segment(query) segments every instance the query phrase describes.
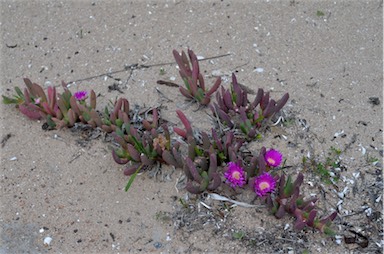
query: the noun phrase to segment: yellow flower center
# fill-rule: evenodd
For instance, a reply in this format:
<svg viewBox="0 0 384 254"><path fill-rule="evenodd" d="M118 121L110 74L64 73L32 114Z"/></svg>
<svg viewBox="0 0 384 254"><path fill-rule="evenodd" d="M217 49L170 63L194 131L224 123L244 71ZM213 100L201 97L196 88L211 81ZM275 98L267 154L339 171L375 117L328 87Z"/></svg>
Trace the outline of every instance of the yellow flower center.
<svg viewBox="0 0 384 254"><path fill-rule="evenodd" d="M273 165L277 162L272 158L268 158L267 160L269 164Z"/></svg>
<svg viewBox="0 0 384 254"><path fill-rule="evenodd" d="M261 182L259 185L259 189L262 190L270 188L270 187L269 183L265 182Z"/></svg>
<svg viewBox="0 0 384 254"><path fill-rule="evenodd" d="M237 180L239 180L241 176L239 171L236 171L232 173L232 177Z"/></svg>

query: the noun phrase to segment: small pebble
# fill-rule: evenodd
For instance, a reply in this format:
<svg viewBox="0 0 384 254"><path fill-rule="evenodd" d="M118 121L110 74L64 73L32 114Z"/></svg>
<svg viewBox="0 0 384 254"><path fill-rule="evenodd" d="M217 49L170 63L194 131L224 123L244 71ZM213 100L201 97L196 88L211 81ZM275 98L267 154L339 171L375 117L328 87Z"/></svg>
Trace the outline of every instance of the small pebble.
<svg viewBox="0 0 384 254"><path fill-rule="evenodd" d="M156 242L153 244L156 249L158 249L162 247L162 244L160 242Z"/></svg>

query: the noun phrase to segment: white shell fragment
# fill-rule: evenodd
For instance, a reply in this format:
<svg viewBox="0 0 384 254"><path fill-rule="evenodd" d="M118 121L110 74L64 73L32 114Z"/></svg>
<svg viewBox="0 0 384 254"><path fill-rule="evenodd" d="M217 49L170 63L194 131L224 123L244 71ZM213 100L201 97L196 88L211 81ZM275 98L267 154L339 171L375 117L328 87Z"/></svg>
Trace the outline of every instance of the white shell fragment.
<svg viewBox="0 0 384 254"><path fill-rule="evenodd" d="M198 60L202 60L206 58L203 56L197 55L199 56L196 56Z"/></svg>
<svg viewBox="0 0 384 254"><path fill-rule="evenodd" d="M239 206L251 208L254 207L256 207L256 205L252 205L247 203L236 201L214 193L210 193L209 195L208 193L208 197L213 199L215 200L231 202L232 203Z"/></svg>
<svg viewBox="0 0 384 254"><path fill-rule="evenodd" d="M10 157L10 161L14 161L18 159L17 158L16 156L11 158Z"/></svg>
<svg viewBox="0 0 384 254"><path fill-rule="evenodd" d="M337 137L343 134L344 134L344 130L342 130L340 131L335 133L334 136L335 137Z"/></svg>
<svg viewBox="0 0 384 254"><path fill-rule="evenodd" d="M48 236L49 237L45 237L44 241L44 245L49 246L47 245L51 245L50 244L53 239L52 238Z"/></svg>
<svg viewBox="0 0 384 254"><path fill-rule="evenodd" d="M264 68L259 67L255 69L254 72L256 72L260 73L264 72Z"/></svg>
<svg viewBox="0 0 384 254"><path fill-rule="evenodd" d="M339 235L335 235L335 240L336 244L340 245L342 241L342 239L343 237Z"/></svg>
<svg viewBox="0 0 384 254"><path fill-rule="evenodd" d="M360 149L362 153L362 155L365 155L366 153L366 148L363 147L362 144L357 145L362 149Z"/></svg>

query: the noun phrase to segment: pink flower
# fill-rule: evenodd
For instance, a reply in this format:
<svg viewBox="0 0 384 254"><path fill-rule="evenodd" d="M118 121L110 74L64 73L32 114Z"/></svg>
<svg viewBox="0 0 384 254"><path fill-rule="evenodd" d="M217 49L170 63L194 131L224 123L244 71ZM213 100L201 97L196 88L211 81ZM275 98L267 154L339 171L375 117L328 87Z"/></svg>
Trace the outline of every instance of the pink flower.
<svg viewBox="0 0 384 254"><path fill-rule="evenodd" d="M76 91L74 95L77 101L78 99L79 101L84 100L87 98L87 91L78 91L77 93Z"/></svg>
<svg viewBox="0 0 384 254"><path fill-rule="evenodd" d="M40 104L41 100L41 98L39 97L37 98L36 98L34 102L36 105Z"/></svg>
<svg viewBox="0 0 384 254"><path fill-rule="evenodd" d="M267 164L268 165L273 167L277 167L281 164L282 160L282 155L279 151L272 149L271 149L266 152L264 157Z"/></svg>
<svg viewBox="0 0 384 254"><path fill-rule="evenodd" d="M254 189L257 195L261 197L266 195L266 193L275 191L276 186L276 182L274 178L268 173L264 173L256 178L254 184Z"/></svg>
<svg viewBox="0 0 384 254"><path fill-rule="evenodd" d="M242 187L246 182L245 177L245 173L243 169L238 165L236 163L230 162L228 164L228 169L224 174L225 178L227 179L226 182L227 183L232 187L234 188L237 187Z"/></svg>

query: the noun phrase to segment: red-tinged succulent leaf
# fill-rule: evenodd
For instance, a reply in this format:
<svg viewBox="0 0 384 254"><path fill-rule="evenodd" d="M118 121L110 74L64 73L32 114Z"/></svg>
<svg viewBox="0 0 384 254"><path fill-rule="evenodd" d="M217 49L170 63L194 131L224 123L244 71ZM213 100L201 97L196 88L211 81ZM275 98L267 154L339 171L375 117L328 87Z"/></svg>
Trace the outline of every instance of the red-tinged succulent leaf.
<svg viewBox="0 0 384 254"><path fill-rule="evenodd" d="M32 104L30 103L29 105L25 104L20 104L19 107L20 112L27 116L29 118L33 120L38 120L42 118L41 113L40 115L40 110L31 106Z"/></svg>
<svg viewBox="0 0 384 254"><path fill-rule="evenodd" d="M91 89L90 94L90 99L89 97L90 102L90 106L92 109L96 109L96 95L93 89L92 91Z"/></svg>
<svg viewBox="0 0 384 254"><path fill-rule="evenodd" d="M293 184L294 187L300 187L303 182L304 178L304 175L301 173L299 173L294 183Z"/></svg>
<svg viewBox="0 0 384 254"><path fill-rule="evenodd" d="M111 127L112 126L104 125L104 124L100 127L107 133L111 133L113 131Z"/></svg>
<svg viewBox="0 0 384 254"><path fill-rule="evenodd" d="M192 129L191 125L189 121L182 111L180 110L176 110L176 112L179 118L183 124L186 130L186 132L188 135L192 135L193 133L192 134Z"/></svg>
<svg viewBox="0 0 384 254"><path fill-rule="evenodd" d="M123 112L123 120L124 124L129 124L130 122L129 117L126 112Z"/></svg>
<svg viewBox="0 0 384 254"><path fill-rule="evenodd" d="M213 103L213 104L215 108L211 108L213 113L216 115L217 115L216 111L215 109L219 107L220 108L225 112L227 113L228 112L228 108L226 107L223 99L220 93L218 91L216 94L216 100L217 104L215 103ZM222 92L222 94L226 93L224 92L226 91Z"/></svg>
<svg viewBox="0 0 384 254"><path fill-rule="evenodd" d="M269 92L266 92L262 98L260 104L261 109L264 110L265 110L265 109L267 106L269 102Z"/></svg>
<svg viewBox="0 0 384 254"><path fill-rule="evenodd" d="M224 94L223 95L223 100L224 104L228 109L233 110L234 108L232 100L232 96L229 90L226 90Z"/></svg>
<svg viewBox="0 0 384 254"><path fill-rule="evenodd" d="M173 131L180 136L184 138L187 138L187 134L186 131L181 129L177 127L173 127Z"/></svg>
<svg viewBox="0 0 384 254"><path fill-rule="evenodd" d="M129 160L128 158L120 158L116 153L114 149L112 151L112 156L115 162L122 165L126 164L130 161Z"/></svg>
<svg viewBox="0 0 384 254"><path fill-rule="evenodd" d="M248 134L248 137L252 139L255 138L257 133L255 128L253 128L249 130L247 136Z"/></svg>
<svg viewBox="0 0 384 254"><path fill-rule="evenodd" d="M216 172L215 171L212 175L211 179L212 179L210 184L207 187L207 189L212 191L217 189L221 184L221 180L220 175Z"/></svg>
<svg viewBox="0 0 384 254"><path fill-rule="evenodd" d="M195 138L191 135L189 135L187 136L188 152L188 157L192 160L194 160L196 156L196 150L197 146Z"/></svg>
<svg viewBox="0 0 384 254"><path fill-rule="evenodd" d="M266 164L264 156L265 155L260 152L258 162L258 175L259 175L263 174L266 170Z"/></svg>
<svg viewBox="0 0 384 254"><path fill-rule="evenodd" d="M47 89L48 97L49 107L52 109L56 106L57 100L56 88L54 87L49 86Z"/></svg>
<svg viewBox="0 0 384 254"><path fill-rule="evenodd" d="M203 91L206 91L204 79L201 73L199 73L198 78L198 88L199 86L202 90L203 88Z"/></svg>
<svg viewBox="0 0 384 254"><path fill-rule="evenodd" d="M221 109L217 109L220 119L230 128L233 128L234 126L233 122L231 120L230 116L222 110Z"/></svg>
<svg viewBox="0 0 384 254"><path fill-rule="evenodd" d="M90 114L90 115L92 119L95 123L97 127L101 127L102 123L102 122L99 115L95 110L95 109L92 108Z"/></svg>
<svg viewBox="0 0 384 254"><path fill-rule="evenodd" d="M77 115L81 115L80 108L78 107L83 105L79 105L77 102L75 97L73 96L71 96L69 102L70 100L70 108L72 108L72 109Z"/></svg>
<svg viewBox="0 0 384 254"><path fill-rule="evenodd" d="M145 129L149 131L150 129L151 131L152 127L148 120L144 119L143 121L142 119L142 124Z"/></svg>
<svg viewBox="0 0 384 254"><path fill-rule="evenodd" d="M56 118L52 118L52 120L55 124L56 125L55 128L57 129L61 129L65 127L67 127L67 123L63 120L60 120Z"/></svg>
<svg viewBox="0 0 384 254"><path fill-rule="evenodd" d="M60 97L57 102L57 104L61 112L65 115L67 114L68 110L68 109L65 104L62 98Z"/></svg>
<svg viewBox="0 0 384 254"><path fill-rule="evenodd" d="M193 194L199 194L203 192L204 190L204 188L203 190L201 186L199 186L193 185L191 181L189 181L186 186L187 191Z"/></svg>
<svg viewBox="0 0 384 254"><path fill-rule="evenodd" d="M88 122L88 123L94 130L97 126L97 125L95 121L91 118Z"/></svg>
<svg viewBox="0 0 384 254"><path fill-rule="evenodd" d="M131 165L133 166L129 166L124 169L124 175L129 176L133 175L139 168L139 165Z"/></svg>
<svg viewBox="0 0 384 254"><path fill-rule="evenodd" d="M212 137L214 141L218 151L223 151L223 145L217 134L216 130L213 128L211 129L212 135Z"/></svg>
<svg viewBox="0 0 384 254"><path fill-rule="evenodd" d="M256 96L254 100L251 105L251 109L252 109L256 108L259 103L261 102L264 95L264 93L263 89L259 88Z"/></svg>
<svg viewBox="0 0 384 254"><path fill-rule="evenodd" d="M124 98L122 102L123 109L122 109L128 116L129 114L129 102L128 100Z"/></svg>
<svg viewBox="0 0 384 254"><path fill-rule="evenodd" d="M27 78L22 79L24 80L25 84L27 87L32 96L34 96L36 98L41 98L41 101L47 101L47 99L43 89L42 88L42 87L35 83L33 83Z"/></svg>
<svg viewBox="0 0 384 254"><path fill-rule="evenodd" d="M210 98L206 96L202 98L199 102L200 104L205 106L209 104L210 102Z"/></svg>
<svg viewBox="0 0 384 254"><path fill-rule="evenodd" d="M185 64L188 63L188 60L184 52L182 50L182 54L180 57L180 54L175 50L173 50L173 55L175 60L179 67L180 71L186 74L187 74L187 70Z"/></svg>
<svg viewBox="0 0 384 254"><path fill-rule="evenodd" d="M55 116L54 112L50 109L48 102L44 101L45 102L41 102L40 104L42 107L45 113L52 116Z"/></svg>
<svg viewBox="0 0 384 254"><path fill-rule="evenodd" d="M33 103L31 97L30 93L26 87L24 90L24 93L25 103Z"/></svg>
<svg viewBox="0 0 384 254"><path fill-rule="evenodd" d="M285 94L284 94L282 98L278 101L275 108L275 112L276 112L280 111L287 102L289 98L289 94L287 93Z"/></svg>
<svg viewBox="0 0 384 254"><path fill-rule="evenodd" d="M321 225L322 224L325 224L332 221L336 218L338 213L336 212L338 211L334 211L333 213L326 217L320 220Z"/></svg>
<svg viewBox="0 0 384 254"><path fill-rule="evenodd" d="M71 127L75 124L76 120L76 116L73 110L71 109L69 109L67 113L69 125L69 127Z"/></svg>
<svg viewBox="0 0 384 254"><path fill-rule="evenodd" d="M285 209L283 205L280 205L277 210L275 214L275 217L279 219L283 217L286 213Z"/></svg>
<svg viewBox="0 0 384 254"><path fill-rule="evenodd" d="M127 143L124 138L120 136L115 132L114 133L113 131L112 136L117 143L125 150L127 150Z"/></svg>
<svg viewBox="0 0 384 254"><path fill-rule="evenodd" d="M189 80L190 87L192 94L196 94L199 87L198 86L197 80L199 75L199 67L197 59L196 60L192 60L192 76Z"/></svg>
<svg viewBox="0 0 384 254"><path fill-rule="evenodd" d="M263 115L266 119L267 118L271 116L276 112L275 109L276 102L272 99L268 102L268 103L266 107L263 111Z"/></svg>
<svg viewBox="0 0 384 254"><path fill-rule="evenodd" d="M179 167L179 164L173 156L170 151L166 150L165 149L162 153L162 157L165 162L170 165L173 165L175 167Z"/></svg>
<svg viewBox="0 0 384 254"><path fill-rule="evenodd" d="M183 168L184 166L184 161L180 151L177 149L179 149L178 145L181 143L176 143L172 148L172 152L173 156L177 162L177 166L180 168Z"/></svg>
<svg viewBox="0 0 384 254"><path fill-rule="evenodd" d="M298 198L296 201L297 207L303 210L304 210L304 206L305 207L312 203L314 207L318 199L317 197L314 197L310 199L305 201L301 198Z"/></svg>
<svg viewBox="0 0 384 254"><path fill-rule="evenodd" d="M145 165L150 166L154 164L154 160L149 159L148 156L142 153L140 156L140 160L144 166Z"/></svg>
<svg viewBox="0 0 384 254"><path fill-rule="evenodd" d="M193 178L197 183L201 183L202 179L202 178L199 173L196 167L192 161L188 156L185 160L187 169L188 169L191 174Z"/></svg>
<svg viewBox="0 0 384 254"><path fill-rule="evenodd" d="M305 222L298 218L297 218L294 225L294 228L299 231L305 228L306 224Z"/></svg>
<svg viewBox="0 0 384 254"><path fill-rule="evenodd" d="M211 144L208 134L206 132L202 131L201 134L202 146L204 150L208 150L211 145Z"/></svg>
<svg viewBox="0 0 384 254"><path fill-rule="evenodd" d="M123 102L123 98L119 98L115 103L113 111L113 116L114 114L117 118L118 114L118 113L122 106Z"/></svg>
<svg viewBox="0 0 384 254"><path fill-rule="evenodd" d="M189 99L193 99L194 98L191 93L191 92L186 89L183 87L179 86L179 89L180 93Z"/></svg>
<svg viewBox="0 0 384 254"><path fill-rule="evenodd" d="M306 224L311 227L314 227L314 221L317 214L317 211L315 210L311 210L309 213L308 217L306 221Z"/></svg>
<svg viewBox="0 0 384 254"><path fill-rule="evenodd" d="M211 88L205 95L205 96L210 97L213 93L217 91L217 89L219 89L221 82L221 77L217 77L216 81L215 82Z"/></svg>
<svg viewBox="0 0 384 254"><path fill-rule="evenodd" d="M159 113L157 108L155 108L157 107L153 108L152 113L152 124L154 127L155 128L159 127L158 126L159 120Z"/></svg>
<svg viewBox="0 0 384 254"><path fill-rule="evenodd" d="M136 150L132 144L127 143L127 149L126 149L128 152L131 158L136 162L140 162L141 158L140 157L140 153Z"/></svg>
<svg viewBox="0 0 384 254"><path fill-rule="evenodd" d="M208 175L210 179L212 179L214 174L215 172L216 174L217 168L217 158L216 154L212 154L214 153L210 154L209 164Z"/></svg>
<svg viewBox="0 0 384 254"><path fill-rule="evenodd" d="M235 152L233 147L231 146L229 146L228 149L228 155L229 161L235 161L237 160L237 156Z"/></svg>
<svg viewBox="0 0 384 254"><path fill-rule="evenodd" d="M188 55L191 63L196 62L194 61L198 62L198 60L196 54L190 49L188 49ZM191 77L192 75L192 70L190 75Z"/></svg>

